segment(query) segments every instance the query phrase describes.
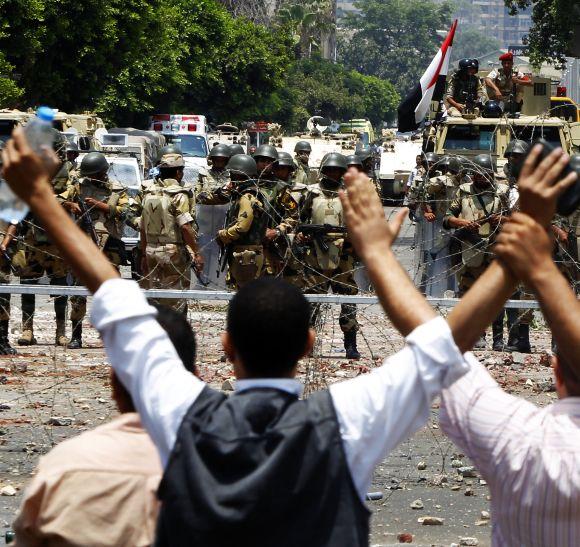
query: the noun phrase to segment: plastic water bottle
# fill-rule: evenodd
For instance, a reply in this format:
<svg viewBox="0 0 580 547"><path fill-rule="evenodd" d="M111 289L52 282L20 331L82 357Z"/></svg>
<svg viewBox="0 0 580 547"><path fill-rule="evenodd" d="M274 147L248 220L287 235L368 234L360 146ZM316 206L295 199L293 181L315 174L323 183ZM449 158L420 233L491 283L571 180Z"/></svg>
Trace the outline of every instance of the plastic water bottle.
<svg viewBox="0 0 580 547"><path fill-rule="evenodd" d="M54 140L54 134L52 123L54 116L54 112L50 107L43 106L38 109L35 117L25 126L24 131L28 142L31 147L46 163L48 167L52 167L46 154L47 148L52 148ZM0 219L7 222L16 224L22 220L27 214L29 209L26 203L16 196L5 181L0 179Z"/></svg>

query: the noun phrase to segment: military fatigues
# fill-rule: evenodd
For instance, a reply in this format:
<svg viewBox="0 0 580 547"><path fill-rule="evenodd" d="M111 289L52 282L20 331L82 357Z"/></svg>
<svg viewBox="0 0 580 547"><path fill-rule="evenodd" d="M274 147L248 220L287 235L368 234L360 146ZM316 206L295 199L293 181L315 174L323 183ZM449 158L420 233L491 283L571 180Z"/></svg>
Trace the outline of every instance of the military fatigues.
<svg viewBox="0 0 580 547"><path fill-rule="evenodd" d="M306 185L310 184L310 171L308 165L303 163L298 155L295 155L294 160L296 168L293 175L293 184Z"/></svg>
<svg viewBox="0 0 580 547"><path fill-rule="evenodd" d="M218 238L222 245L226 246L227 261L229 266L228 279L228 286L236 289L261 276L264 264L263 240L272 214L268 198L253 181L237 188L226 219L226 227L218 232Z"/></svg>
<svg viewBox="0 0 580 547"><path fill-rule="evenodd" d="M4 256L0 255L0 284L6 284L10 283L11 269L9 260ZM10 318L10 294L0 294L0 321L8 321ZM0 243L4 238L10 225L10 224L0 220ZM3 180L1 184L6 184Z"/></svg>
<svg viewBox="0 0 580 547"><path fill-rule="evenodd" d="M31 285L38 284L39 280L46 274L51 285L67 285L67 278L68 268L63 260L57 247L51 243L45 231L33 214L29 213L20 224L18 230L19 241L17 249L12 261L21 283ZM35 294L23 294L21 298L22 314L22 333L18 343L22 345L28 345L36 343L33 332L33 327L35 308ZM58 296L53 299L57 327L56 334L56 343L60 345L66 345L65 332L65 325L67 296Z"/></svg>
<svg viewBox="0 0 580 547"><path fill-rule="evenodd" d="M280 201L282 191L286 184L280 180L273 177L269 180L263 179L259 180L260 191L267 201L269 206L265 209L268 216L267 228L272 229L278 228L281 223L283 218L284 208ZM283 255L277 247L275 243L268 242L263 245L264 262L261 275L264 276L278 276L281 272L283 265Z"/></svg>
<svg viewBox="0 0 580 547"><path fill-rule="evenodd" d="M507 196L507 186L499 184L484 190L479 189L472 183L461 184L449 207L444 222L444 227L449 228L448 220L451 216L471 221L480 221L486 217L496 214L503 215L508 211ZM498 231L497 227L492 226L490 222L483 222L473 241L462 239L460 243L461 261L461 266L458 272L459 297L463 296L490 264L493 256L490 248Z"/></svg>
<svg viewBox="0 0 580 547"><path fill-rule="evenodd" d="M460 78L457 72L449 81L445 98L448 115L453 116L461 116L462 114L458 109L453 106L452 107L448 101L449 97L461 104L466 104L466 101L468 94L473 94L475 101L485 102L487 96L484 88L480 80L477 76L468 76L466 79Z"/></svg>
<svg viewBox="0 0 580 547"><path fill-rule="evenodd" d="M182 186L174 179L156 179L154 184L149 187L143 196L143 207L141 221L141 229L146 241L145 254L148 272L142 284L147 288L158 288L185 290L190 287L190 274L192 258L184 240L181 228L188 224L194 224L190 203L191 193L189 189ZM183 299L163 300L163 303L183 313L187 313L187 300Z"/></svg>
<svg viewBox="0 0 580 547"><path fill-rule="evenodd" d="M327 293L330 287L335 294L354 295L358 293L358 288L354 279L355 257L354 250L344 233L327 233L321 236L328 246L328 251L324 250L317 241L313 240L306 250L304 258L304 289L306 293L323 294ZM308 187L300 213L302 221L309 224L328 224L341 227L345 226L342 205L338 196L338 190L342 187L331 189L322 179L319 183ZM358 324L356 316L356 304L342 304L339 320L340 329L345 333L358 331ZM313 305L312 324L316 324L320 309L320 305Z"/></svg>
<svg viewBox="0 0 580 547"><path fill-rule="evenodd" d="M512 75L519 79L525 78L524 74L516 69L514 69L512 73L506 74L503 68L494 68L487 76L487 78L491 79L501 92L503 97L503 101L509 101L510 97L514 91L514 85L512 81ZM515 87L515 103L522 103L524 92L524 86L516 84ZM488 94L492 95L491 88L488 88Z"/></svg>
<svg viewBox="0 0 580 547"><path fill-rule="evenodd" d="M76 183L69 185L66 191L58 196L61 201L83 203L87 210L88 219L82 216L77 219L77 223L86 234L92 239L96 236L95 243L113 265L117 267L126 263L125 248L121 239L122 235L122 226L126 219L129 211L129 198L123 186L116 182L102 182L86 177ZM86 314L86 297L74 296L71 300L71 309L70 318L73 324L73 330L80 327ZM91 198L106 203L109 211L106 213L85 203L85 198ZM90 228L91 223L95 233L94 237Z"/></svg>
<svg viewBox="0 0 580 547"><path fill-rule="evenodd" d="M579 266L578 255L578 237L580 234L580 212L576 211L573 215L566 217L557 214L554 219L553 224L568 234L568 243L564 244L558 241L555 242L555 250L554 259L557 266L560 271L566 278L576 292L578 287L579 274L578 270Z"/></svg>

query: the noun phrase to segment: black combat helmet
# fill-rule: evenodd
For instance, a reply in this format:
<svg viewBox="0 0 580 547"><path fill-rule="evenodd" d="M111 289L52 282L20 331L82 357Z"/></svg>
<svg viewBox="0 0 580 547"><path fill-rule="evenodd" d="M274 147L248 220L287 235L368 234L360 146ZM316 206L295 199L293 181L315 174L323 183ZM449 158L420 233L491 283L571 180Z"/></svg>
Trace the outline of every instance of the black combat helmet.
<svg viewBox="0 0 580 547"><path fill-rule="evenodd" d="M105 156L100 152L93 151L86 154L82 160L80 167L80 172L81 176L88 176L95 175L107 172L109 169L109 165L107 161Z"/></svg>
<svg viewBox="0 0 580 547"><path fill-rule="evenodd" d="M373 153L370 147L364 147L359 150L356 154L360 158L363 163L372 157Z"/></svg>
<svg viewBox="0 0 580 547"><path fill-rule="evenodd" d="M245 154L237 154L231 157L226 167L232 176L239 175L243 175L248 178L253 178L257 177L257 167L254 158Z"/></svg>
<svg viewBox="0 0 580 547"><path fill-rule="evenodd" d="M267 144L263 144L258 147L253 155L254 158L262 157L271 159L277 161L279 156L278 151L274 146Z"/></svg>
<svg viewBox="0 0 580 547"><path fill-rule="evenodd" d="M346 157L347 163L347 167L349 167L356 166L361 168L363 167L363 163L359 155L355 154Z"/></svg>
<svg viewBox="0 0 580 547"><path fill-rule="evenodd" d="M479 154L473 158L473 162L474 172L477 173L482 174L483 171L485 174L492 175L494 172L493 162L491 156L488 154Z"/></svg>
<svg viewBox="0 0 580 547"><path fill-rule="evenodd" d="M501 118L503 114L502 108L499 102L494 100L488 100L483 107L482 117L487 118Z"/></svg>
<svg viewBox="0 0 580 547"><path fill-rule="evenodd" d="M240 144L234 143L236 144L233 144L229 145L230 153L230 157L240 154L244 154L246 153L243 146Z"/></svg>
<svg viewBox="0 0 580 547"><path fill-rule="evenodd" d="M290 153L284 151L280 151L278 154L278 166L289 167L293 168L294 170L295 166L294 161Z"/></svg>
<svg viewBox="0 0 580 547"><path fill-rule="evenodd" d="M471 65L471 59L467 58L465 58L460 60L459 59L458 66L459 70L462 71L466 71Z"/></svg>
<svg viewBox="0 0 580 547"><path fill-rule="evenodd" d="M158 162L160 161L162 157L168 154L175 154L182 155L181 148L175 144L169 144L162 147L159 152L158 158Z"/></svg>
<svg viewBox="0 0 580 547"><path fill-rule="evenodd" d="M312 149L311 144L307 141L298 141L295 146L294 151L295 153L306 152L311 153Z"/></svg>
<svg viewBox="0 0 580 547"><path fill-rule="evenodd" d="M433 152L429 152L424 156L424 161L428 164L433 165L439 162L441 157L437 154Z"/></svg>
<svg viewBox="0 0 580 547"><path fill-rule="evenodd" d="M458 157L454 156L446 156L447 160L447 170L452 173L455 174L459 174L461 170L461 161Z"/></svg>
<svg viewBox="0 0 580 547"><path fill-rule="evenodd" d="M60 132L56 129L53 128L53 148L60 160L63 161L66 159L66 155L67 141L66 137Z"/></svg>
<svg viewBox="0 0 580 547"><path fill-rule="evenodd" d="M513 154L519 154L523 155L527 153L531 145L527 142L519 139L514 139L509 142L506 148L504 155L504 158L509 158Z"/></svg>
<svg viewBox="0 0 580 547"><path fill-rule="evenodd" d="M69 141L67 141L66 148L66 152L79 152L79 148L77 144L73 142Z"/></svg>
<svg viewBox="0 0 580 547"><path fill-rule="evenodd" d="M225 144L218 144L215 146L213 146L209 153L209 158L230 158L232 154L231 153L230 146Z"/></svg>
<svg viewBox="0 0 580 547"><path fill-rule="evenodd" d="M469 64L468 68L473 68L477 71L479 71L479 63L478 59L474 58L470 58L472 59L469 59Z"/></svg>
<svg viewBox="0 0 580 547"><path fill-rule="evenodd" d="M326 168L340 168L346 172L348 168L347 161L346 157L340 153L328 153L323 159L321 165L321 170L324 170Z"/></svg>

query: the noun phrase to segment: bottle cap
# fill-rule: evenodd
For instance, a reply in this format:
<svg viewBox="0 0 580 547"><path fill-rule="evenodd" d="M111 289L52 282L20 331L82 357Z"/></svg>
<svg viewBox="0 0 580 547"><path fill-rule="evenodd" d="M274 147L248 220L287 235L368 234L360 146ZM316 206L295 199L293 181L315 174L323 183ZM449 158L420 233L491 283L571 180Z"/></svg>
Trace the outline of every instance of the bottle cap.
<svg viewBox="0 0 580 547"><path fill-rule="evenodd" d="M53 109L47 106L42 106L37 109L36 116L40 119L44 121L51 122L53 121L55 116L54 111Z"/></svg>

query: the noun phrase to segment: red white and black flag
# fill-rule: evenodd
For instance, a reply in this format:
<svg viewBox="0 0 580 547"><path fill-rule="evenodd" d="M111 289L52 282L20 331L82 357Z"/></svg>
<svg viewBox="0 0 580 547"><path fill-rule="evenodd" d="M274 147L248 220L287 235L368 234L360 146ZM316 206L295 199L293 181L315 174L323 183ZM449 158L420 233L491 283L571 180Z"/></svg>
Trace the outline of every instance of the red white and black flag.
<svg viewBox="0 0 580 547"><path fill-rule="evenodd" d="M453 39L457 25L456 19L450 29L442 45L418 83L401 103L398 108L398 132L406 132L416 130L429 111L431 101L440 101L443 96L452 48Z"/></svg>

